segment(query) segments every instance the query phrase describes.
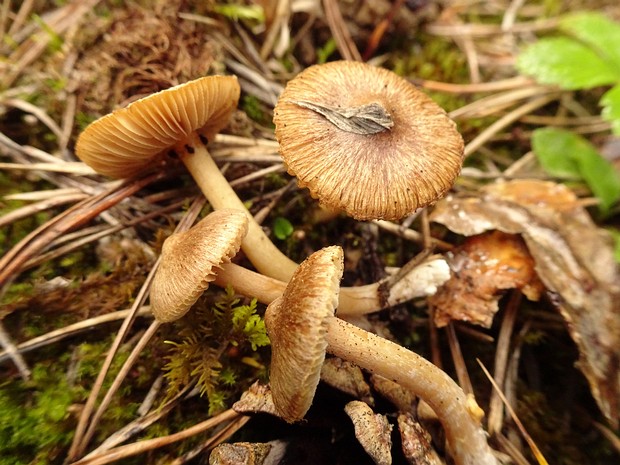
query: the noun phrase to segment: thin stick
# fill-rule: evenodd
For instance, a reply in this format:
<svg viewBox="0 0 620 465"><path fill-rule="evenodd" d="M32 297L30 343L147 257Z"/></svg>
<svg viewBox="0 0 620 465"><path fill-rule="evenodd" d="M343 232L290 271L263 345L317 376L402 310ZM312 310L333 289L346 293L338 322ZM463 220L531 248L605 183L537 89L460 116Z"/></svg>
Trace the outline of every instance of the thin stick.
<svg viewBox="0 0 620 465"><path fill-rule="evenodd" d="M16 345L17 352L23 354L65 339L79 333L90 330L96 329L97 326L110 322L113 322L125 318L131 310L127 309L101 315L81 321L47 333ZM136 317L152 317L149 306L142 306L136 313ZM0 352L0 363L6 361L9 357L8 351Z"/></svg>
<svg viewBox="0 0 620 465"><path fill-rule="evenodd" d="M548 463L540 450L523 425L512 407L508 402L501 390L491 375L482 362L478 359L476 359L481 368L504 403L506 408L515 424L516 424L540 465L548 465Z"/></svg>
<svg viewBox="0 0 620 465"><path fill-rule="evenodd" d="M31 375L31 371L22 356L17 349L4 327L2 320L0 320L0 346L2 346L5 352L15 365L19 372L22 379L29 380Z"/></svg>
<svg viewBox="0 0 620 465"><path fill-rule="evenodd" d="M339 52L345 60L356 61L363 61L361 55L356 46L345 24L337 2L336 0L322 0L325 17L333 37L336 43Z"/></svg>
<svg viewBox="0 0 620 465"><path fill-rule="evenodd" d="M68 455L68 460L72 461L83 454L87 444L82 440L86 431L89 419L106 376L113 359L116 353L133 322L138 308L143 302L148 294L152 280L157 270L160 260L159 257L148 275L136 298L130 313L124 321L115 338L100 371L87 400L87 402L80 416L74 437ZM205 201L204 197L200 197L193 202L185 217L176 228L188 228L194 220L204 205Z"/></svg>
<svg viewBox="0 0 620 465"><path fill-rule="evenodd" d="M537 98L527 103L508 113L485 129L466 145L464 152L466 157L474 153L483 145L487 142L498 132L520 118L536 109L541 107L554 100L558 97L559 93L552 93L552 94Z"/></svg>
<svg viewBox="0 0 620 465"><path fill-rule="evenodd" d="M114 395L131 369L143 350L161 325L160 321L154 320L147 330L142 336L119 371L110 387L106 393L94 415L93 416L89 426L80 442L85 446L90 442L95 432L99 422L112 400Z"/></svg>
<svg viewBox="0 0 620 465"><path fill-rule="evenodd" d="M231 421L243 416L233 410L229 409L216 416L195 425L187 429L174 434L154 439L146 440L112 449L102 454L83 459L72 463L72 465L103 465L125 458L133 456L183 440L196 435L227 421Z"/></svg>
<svg viewBox="0 0 620 465"><path fill-rule="evenodd" d="M494 373L494 380L500 390L504 390L504 385L507 369L509 355L510 343L521 299L521 295L520 291L512 291L501 326L497 342L495 354ZM490 435L500 431L503 423L503 415L502 400L497 390L492 390L489 404L488 427Z"/></svg>

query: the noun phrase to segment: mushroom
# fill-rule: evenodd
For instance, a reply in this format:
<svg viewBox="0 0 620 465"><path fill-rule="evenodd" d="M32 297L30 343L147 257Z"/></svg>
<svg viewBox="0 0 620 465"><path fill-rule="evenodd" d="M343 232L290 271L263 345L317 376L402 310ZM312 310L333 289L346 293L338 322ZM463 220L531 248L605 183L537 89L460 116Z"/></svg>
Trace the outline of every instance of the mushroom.
<svg viewBox="0 0 620 465"><path fill-rule="evenodd" d="M445 260L438 256L433 256L411 270L393 285L388 278L371 284L340 288L338 310L339 316L349 317L367 314L417 298L434 294L440 286L450 278L450 270ZM287 285L285 282L265 276L233 263L228 263L221 266L213 282L219 286L224 287L230 284L240 294L255 297L259 301L265 304L269 304L283 293Z"/></svg>
<svg viewBox="0 0 620 465"><path fill-rule="evenodd" d="M162 249L160 265L153 279L150 292L151 310L158 321L163 322L175 321L185 315L191 307L204 292L215 278L217 268L230 261L233 256L237 254L243 239L247 233L248 219L244 212L240 210L223 209L211 213L187 231L173 234L165 240Z"/></svg>
<svg viewBox="0 0 620 465"><path fill-rule="evenodd" d="M246 211L245 207L220 171L210 155L205 145L227 124L232 112L237 106L240 90L236 76L208 76L167 89L136 101L97 120L88 126L78 138L75 150L78 157L101 174L119 178L132 176L149 167L162 158L170 151L176 152L191 174L214 209L232 208ZM277 249L248 212L248 233L242 245L244 251L255 267L263 273L287 281L297 265Z"/></svg>
<svg viewBox="0 0 620 465"><path fill-rule="evenodd" d="M237 253L247 232L248 218L243 210L223 209L211 213L187 231L173 234L165 240L162 248L161 263L152 283L150 296L152 311L156 319L161 322L169 322L181 318L207 288L211 282L222 287L230 285L240 294L257 298L262 303L269 304L286 290L286 283L260 274L229 261ZM407 274L399 283L388 290L382 281L368 285L342 288L340 294L340 314L349 316L369 313L417 297L431 294L450 277L448 264L441 258L432 258Z"/></svg>
<svg viewBox="0 0 620 465"><path fill-rule="evenodd" d="M274 111L275 134L280 145L280 152L290 174L296 176L301 187L307 187L312 195L328 208L342 210L356 219L399 219L441 198L452 186L461 169L464 144L455 124L439 106L405 79L390 71L359 62L337 61L309 67L288 83L280 97Z"/></svg>
<svg viewBox="0 0 620 465"><path fill-rule="evenodd" d="M334 313L338 303L339 282L343 272L343 252L339 246L331 246L316 252L303 262L293 276L284 294L269 305L265 315L266 326L272 345L272 356L270 380L273 399L277 411L288 423L300 420L310 407L319 379L319 375L326 351L401 384L429 404L437 414L444 428L450 451L458 465L493 465L497 463L487 443L485 433L480 425L479 408L446 373L425 359L397 344L370 333L335 317Z"/></svg>

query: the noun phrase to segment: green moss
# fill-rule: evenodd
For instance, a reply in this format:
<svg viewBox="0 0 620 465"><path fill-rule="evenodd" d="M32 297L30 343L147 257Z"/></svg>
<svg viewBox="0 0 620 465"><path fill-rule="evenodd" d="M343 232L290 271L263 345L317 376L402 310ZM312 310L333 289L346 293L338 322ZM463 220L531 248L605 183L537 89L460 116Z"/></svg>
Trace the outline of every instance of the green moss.
<svg viewBox="0 0 620 465"><path fill-rule="evenodd" d="M74 428L71 412L71 406L78 396L79 389L68 384L64 369L69 356L65 355L56 360L52 360L33 366L32 379L28 384L21 381L8 382L0 386L0 464L31 463L53 463L71 440Z"/></svg>
<svg viewBox="0 0 620 465"><path fill-rule="evenodd" d="M265 370L262 360L262 355L256 350L269 344L263 319L257 313L257 303L255 299L244 305L236 296L231 287L219 294L216 301L209 303L208 299L200 302L182 319L176 322L179 337L175 340L166 341L171 347L164 370L168 383L167 393L165 401L173 397L186 386L195 382L202 395L206 397L209 403L208 411L210 415L225 409L230 399L236 400L239 394L257 378L265 376Z"/></svg>

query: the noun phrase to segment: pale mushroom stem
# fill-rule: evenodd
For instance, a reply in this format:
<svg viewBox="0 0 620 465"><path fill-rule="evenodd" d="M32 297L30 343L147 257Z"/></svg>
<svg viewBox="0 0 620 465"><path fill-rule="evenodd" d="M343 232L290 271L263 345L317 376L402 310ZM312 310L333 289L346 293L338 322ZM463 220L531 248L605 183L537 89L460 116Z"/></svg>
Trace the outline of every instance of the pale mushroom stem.
<svg viewBox="0 0 620 465"><path fill-rule="evenodd" d="M480 424L480 409L446 373L422 357L392 342L361 329L338 318L332 317L327 321L327 334L328 352L358 365L367 370L392 380L408 389L430 405L437 415L444 428L451 453L457 465L496 465L497 461L487 443L486 435Z"/></svg>
<svg viewBox="0 0 620 465"><path fill-rule="evenodd" d="M434 289L419 288L414 285L408 285L394 286L389 289L383 285L384 281L380 281L372 284L352 287L341 287L339 294L338 316L349 316L362 315L378 311L389 306L434 293ZM288 283L266 276L233 263L227 263L220 266L213 283L221 287L232 286L235 291L243 295L254 297L260 302L268 305L278 297L282 295ZM437 268L437 264L444 265L444 260L433 260L422 264L417 268L411 271L404 281L408 283L412 281L421 281L420 277L430 268ZM449 271L445 265L446 280L449 275Z"/></svg>
<svg viewBox="0 0 620 465"><path fill-rule="evenodd" d="M247 214L249 222L248 233L241 246L250 261L263 274L287 282L290 278L298 265L279 250L266 235L261 227L251 215L221 172L198 135L194 134L192 139L180 144L175 148L177 153L212 206L215 210L227 208L244 210Z"/></svg>

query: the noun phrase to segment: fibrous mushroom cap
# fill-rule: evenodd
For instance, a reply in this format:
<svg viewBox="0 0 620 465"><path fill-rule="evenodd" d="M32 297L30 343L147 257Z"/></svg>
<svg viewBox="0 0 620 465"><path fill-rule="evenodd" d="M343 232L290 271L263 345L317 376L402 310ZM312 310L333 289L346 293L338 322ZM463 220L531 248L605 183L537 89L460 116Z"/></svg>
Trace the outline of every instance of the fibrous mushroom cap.
<svg viewBox="0 0 620 465"><path fill-rule="evenodd" d="M297 177L300 186L308 188L312 196L328 207L344 210L356 219L399 219L441 198L451 187L460 171L463 159L464 144L455 124L440 107L408 81L388 70L357 62L338 61L309 67L288 83L275 108L274 121L281 154L291 174ZM389 129L372 134L360 134L342 130L317 111L308 108L308 103L336 111L379 103L392 118L393 126Z"/></svg>
<svg viewBox="0 0 620 465"><path fill-rule="evenodd" d="M243 211L223 209L213 212L187 231L174 234L167 238L163 245L160 265L153 280L150 296L151 309L156 319L162 322L176 321L186 313L215 278L217 267L228 262L238 251L248 228L248 218Z"/></svg>
<svg viewBox="0 0 620 465"><path fill-rule="evenodd" d="M195 132L211 140L228 122L232 111L236 108L240 93L239 85L235 76L207 76L167 89L136 101L97 120L91 124L82 132L77 141L75 151L79 158L98 172L113 177L120 178L132 176L151 164L154 159Z"/></svg>
<svg viewBox="0 0 620 465"><path fill-rule="evenodd" d="M333 317L338 303L339 284L343 271L343 250L337 246L332 246L317 251L300 264L290 281L283 295L270 304L265 315L265 320L272 347L272 354L270 379L273 401L280 416L288 422L292 422L302 419L310 407L319 381L321 368L327 347L326 336L326 324L329 318Z"/></svg>

